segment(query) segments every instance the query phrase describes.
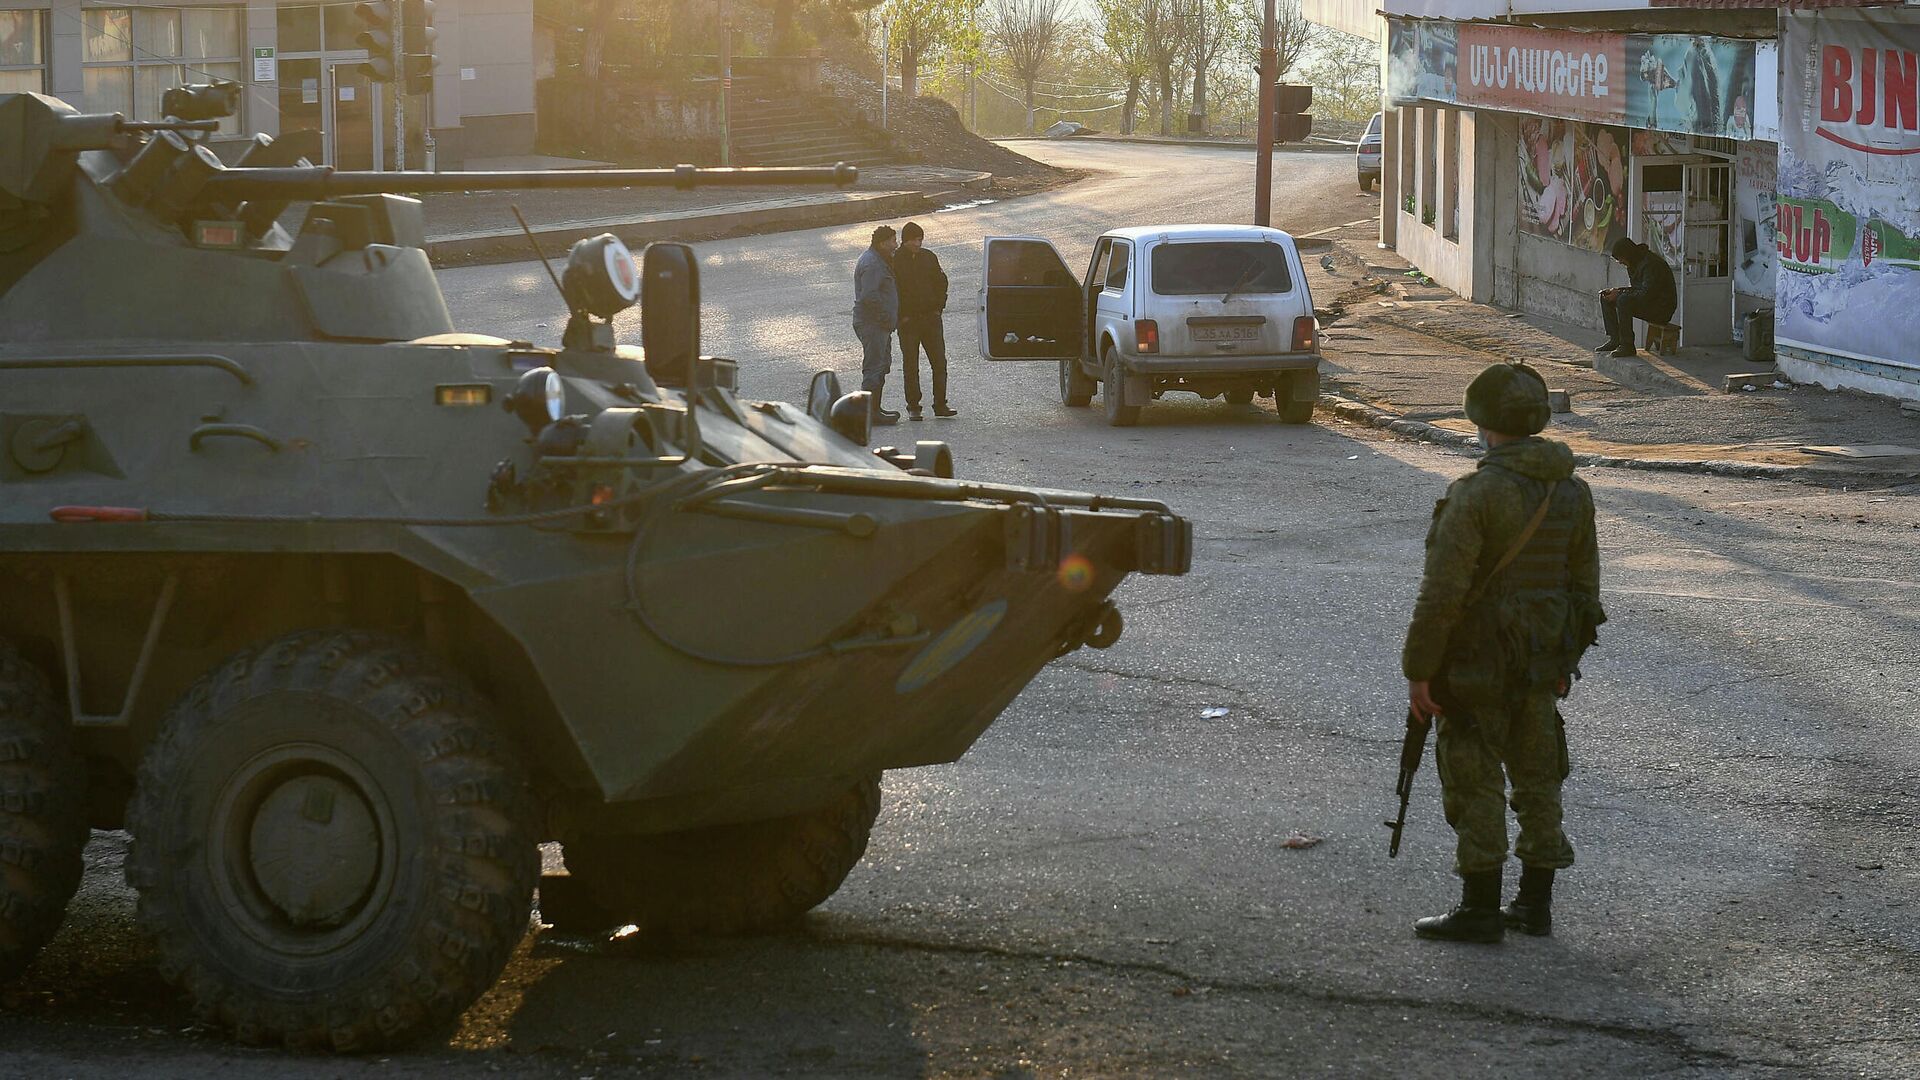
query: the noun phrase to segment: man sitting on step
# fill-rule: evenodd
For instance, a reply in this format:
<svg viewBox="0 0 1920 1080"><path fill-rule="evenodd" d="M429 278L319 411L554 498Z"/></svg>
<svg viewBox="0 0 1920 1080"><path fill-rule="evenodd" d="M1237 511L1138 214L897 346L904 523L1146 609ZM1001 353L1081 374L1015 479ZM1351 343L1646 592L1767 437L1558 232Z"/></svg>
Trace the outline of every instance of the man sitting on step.
<svg viewBox="0 0 1920 1080"><path fill-rule="evenodd" d="M1617 357L1635 357L1634 322L1636 318L1652 324L1667 324L1677 308L1677 294L1672 271L1664 259L1645 245L1624 237L1615 242L1610 251L1611 257L1629 270L1630 286L1605 289L1599 294L1608 341L1596 348L1595 352L1608 352Z"/></svg>

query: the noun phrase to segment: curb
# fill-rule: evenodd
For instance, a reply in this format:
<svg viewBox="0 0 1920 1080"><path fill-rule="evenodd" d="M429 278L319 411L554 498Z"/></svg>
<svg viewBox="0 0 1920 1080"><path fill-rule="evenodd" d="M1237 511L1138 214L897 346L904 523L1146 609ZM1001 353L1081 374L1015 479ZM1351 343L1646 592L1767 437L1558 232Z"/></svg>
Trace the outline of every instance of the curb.
<svg viewBox="0 0 1920 1080"><path fill-rule="evenodd" d="M1825 486L1858 486L1866 484L1906 484L1920 480L1920 473L1863 470L1844 472L1809 467L1738 461L1640 458L1604 454L1575 453L1575 465L1750 479L1767 479L1799 482ZM1476 449L1474 437L1429 423L1413 420L1338 394L1322 392L1318 407L1354 424L1380 429L1408 440L1463 449Z"/></svg>
<svg viewBox="0 0 1920 1080"><path fill-rule="evenodd" d="M855 197L820 203L759 207L752 209L565 222L535 227L534 235L548 255L562 254L577 239L611 231L636 250L646 243L659 240L696 241L833 226L925 212L934 205L933 191L854 193ZM532 256L525 234L514 228L428 239L425 251L436 266L523 260Z"/></svg>
<svg viewBox="0 0 1920 1080"><path fill-rule="evenodd" d="M993 138L991 142L1000 143L1033 141L1055 143L1098 142L1148 146L1186 146L1208 148L1241 150L1252 153L1257 151L1257 145L1250 141L1228 140L1203 140L1164 138L1146 138L1098 135L1085 135L1056 139L1036 135L1032 136L1009 136ZM1356 151L1352 146L1309 144L1275 144L1275 153L1343 153L1351 155Z"/></svg>

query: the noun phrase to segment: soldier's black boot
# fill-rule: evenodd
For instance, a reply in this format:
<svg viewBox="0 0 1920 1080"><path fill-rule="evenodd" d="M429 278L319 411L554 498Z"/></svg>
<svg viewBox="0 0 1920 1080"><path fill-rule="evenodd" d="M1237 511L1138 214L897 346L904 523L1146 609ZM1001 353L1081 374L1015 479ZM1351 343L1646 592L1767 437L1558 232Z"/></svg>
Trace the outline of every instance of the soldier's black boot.
<svg viewBox="0 0 1920 1080"><path fill-rule="evenodd" d="M1551 932L1551 899L1555 870L1545 867L1523 866L1516 896L1513 902L1501 909L1505 926L1535 936L1548 936Z"/></svg>
<svg viewBox="0 0 1920 1080"><path fill-rule="evenodd" d="M1483 943L1499 943L1504 937L1504 925L1500 905L1501 872L1497 869L1463 876L1462 897L1460 905L1447 914L1417 920L1414 926L1417 935L1427 939Z"/></svg>

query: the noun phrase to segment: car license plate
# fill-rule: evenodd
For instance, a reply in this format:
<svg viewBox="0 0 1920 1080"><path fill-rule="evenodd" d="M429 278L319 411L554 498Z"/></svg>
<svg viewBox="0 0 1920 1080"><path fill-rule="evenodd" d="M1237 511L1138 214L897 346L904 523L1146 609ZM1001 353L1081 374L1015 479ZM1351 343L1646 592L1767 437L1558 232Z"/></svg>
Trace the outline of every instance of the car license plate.
<svg viewBox="0 0 1920 1080"><path fill-rule="evenodd" d="M1190 328L1194 340L1205 342L1244 341L1257 341L1260 336L1260 328L1255 326L1195 326Z"/></svg>

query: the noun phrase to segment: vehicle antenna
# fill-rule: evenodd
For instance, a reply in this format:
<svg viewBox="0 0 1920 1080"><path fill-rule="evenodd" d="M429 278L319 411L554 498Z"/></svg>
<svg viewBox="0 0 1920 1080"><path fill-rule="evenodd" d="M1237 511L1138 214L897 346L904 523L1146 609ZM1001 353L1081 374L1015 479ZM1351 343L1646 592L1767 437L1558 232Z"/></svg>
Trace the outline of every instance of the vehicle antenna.
<svg viewBox="0 0 1920 1080"><path fill-rule="evenodd" d="M571 309L571 305L567 301L565 291L551 263L541 249L525 218L516 204L511 204L510 208L537 258L541 261L563 302Z"/></svg>

